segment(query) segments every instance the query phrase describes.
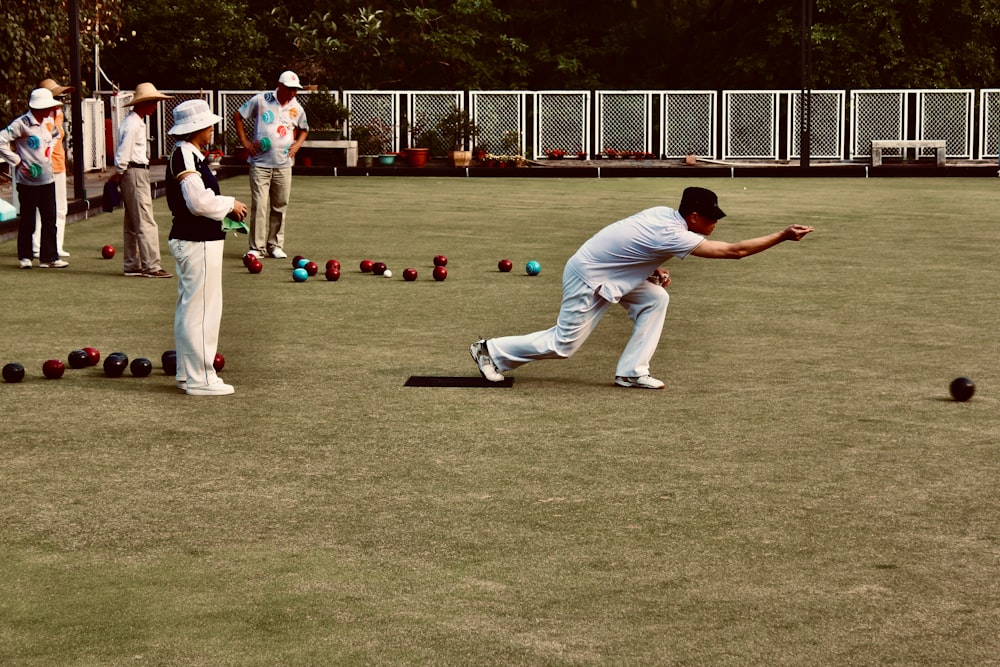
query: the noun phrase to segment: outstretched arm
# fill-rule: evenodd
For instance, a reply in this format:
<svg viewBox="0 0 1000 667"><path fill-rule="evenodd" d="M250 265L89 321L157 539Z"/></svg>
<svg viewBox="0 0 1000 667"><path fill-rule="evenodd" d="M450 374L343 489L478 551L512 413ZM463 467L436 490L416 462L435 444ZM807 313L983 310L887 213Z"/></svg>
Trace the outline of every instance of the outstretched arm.
<svg viewBox="0 0 1000 667"><path fill-rule="evenodd" d="M807 234L815 230L812 226L792 225L785 229L769 235L741 241L734 243L706 240L699 244L690 254L703 258L722 259L740 259L747 256L759 253L785 241L799 241Z"/></svg>

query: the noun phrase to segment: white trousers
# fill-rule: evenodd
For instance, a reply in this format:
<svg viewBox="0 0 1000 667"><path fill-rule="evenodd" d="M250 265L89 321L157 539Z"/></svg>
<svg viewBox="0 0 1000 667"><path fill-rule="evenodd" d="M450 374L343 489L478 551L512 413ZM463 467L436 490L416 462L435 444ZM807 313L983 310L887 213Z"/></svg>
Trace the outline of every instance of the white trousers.
<svg viewBox="0 0 1000 667"><path fill-rule="evenodd" d="M604 299L569 270L565 270L563 277L563 299L555 327L529 334L488 339L487 345L491 358L501 372L512 370L529 362L541 359L568 358L581 347L612 303ZM631 336L618 362L616 376L635 377L649 374L649 365L660 339L669 302L669 296L663 287L644 281L639 287L624 296L620 303L627 311L634 324Z"/></svg>
<svg viewBox="0 0 1000 667"><path fill-rule="evenodd" d="M65 256L64 244L64 233L68 210L67 187L67 172L54 173L56 198L56 232L57 250L60 256ZM32 248L34 256L39 256L41 232L41 215L36 213L36 226L32 238ZM17 207L16 195L16 188L14 188L15 207Z"/></svg>
<svg viewBox="0 0 1000 667"><path fill-rule="evenodd" d="M175 312L174 331L177 365L176 380L187 382L188 387L201 387L223 382L217 376L213 365L217 350L223 303L222 292L223 240L203 242L170 239L169 244L170 250L176 261L176 272L178 280L178 295Z"/></svg>

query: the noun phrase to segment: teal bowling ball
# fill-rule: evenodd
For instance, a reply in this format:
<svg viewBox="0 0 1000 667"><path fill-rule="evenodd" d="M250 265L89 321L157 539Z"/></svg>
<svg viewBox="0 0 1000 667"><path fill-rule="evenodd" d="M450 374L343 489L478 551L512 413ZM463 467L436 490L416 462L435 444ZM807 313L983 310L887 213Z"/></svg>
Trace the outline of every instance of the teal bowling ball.
<svg viewBox="0 0 1000 667"><path fill-rule="evenodd" d="M538 275L541 271L541 266L539 262L533 260L526 263L525 268L526 273L530 276L534 276Z"/></svg>
<svg viewBox="0 0 1000 667"><path fill-rule="evenodd" d="M307 271L303 268L296 268L293 272L292 276L295 282L304 282L308 279L309 275Z"/></svg>

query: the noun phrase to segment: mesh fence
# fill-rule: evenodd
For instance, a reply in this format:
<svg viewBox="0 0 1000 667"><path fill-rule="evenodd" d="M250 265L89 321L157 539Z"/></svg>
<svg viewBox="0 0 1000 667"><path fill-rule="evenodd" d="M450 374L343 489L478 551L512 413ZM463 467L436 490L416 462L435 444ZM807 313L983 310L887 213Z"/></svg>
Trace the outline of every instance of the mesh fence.
<svg viewBox="0 0 1000 667"><path fill-rule="evenodd" d="M844 105L845 95L843 91L811 91L810 96L809 123L809 157L824 158L842 158L844 154L845 109ZM788 115L790 119L788 137L789 157L796 158L801 157L801 141L800 124L806 111L802 92L788 95L790 111Z"/></svg>
<svg viewBox="0 0 1000 667"><path fill-rule="evenodd" d="M464 109L464 96L462 91L445 91L441 92L412 92L407 95L407 117L409 121L406 128L407 146L413 146L419 141L421 133L425 135L421 143L427 143L426 147L432 149L432 155L442 155L452 149L434 128L438 123L454 109Z"/></svg>
<svg viewBox="0 0 1000 667"><path fill-rule="evenodd" d="M900 90L853 91L851 98L851 111L853 134L851 153L853 157L871 157L871 140L897 140L906 138L907 118L906 91ZM883 157L902 155L903 149L883 149Z"/></svg>
<svg viewBox="0 0 1000 667"><path fill-rule="evenodd" d="M777 128L779 91L734 91L723 93L723 159L738 158L765 158L776 159L778 155L778 135Z"/></svg>
<svg viewBox="0 0 1000 667"><path fill-rule="evenodd" d="M470 92L470 118L480 127L479 144L487 153L502 155L524 155L526 144L525 140L527 116L526 111L527 94L522 92L484 92Z"/></svg>
<svg viewBox="0 0 1000 667"><path fill-rule="evenodd" d="M688 92L683 91L664 92L661 99L663 136L662 151L665 157L680 157L690 154L708 158L715 158L715 150L717 95L714 91Z"/></svg>
<svg viewBox="0 0 1000 667"><path fill-rule="evenodd" d="M399 92L362 91L345 91L344 96L346 106L351 110L351 119L349 126L348 138L359 141L358 151L362 155L373 155L379 153L397 152L399 143L398 134L399 123L400 97Z"/></svg>
<svg viewBox="0 0 1000 667"><path fill-rule="evenodd" d="M723 110L717 114L718 91L595 91L593 114L590 91L468 91L469 116L481 128L477 145L487 152L501 154L531 154L542 158L551 150L592 155L610 148L625 152L655 153L670 159L691 153L703 157L779 159L783 154L797 158L801 153L799 126L802 110L801 91L722 91ZM975 90L812 91L810 149L812 157L836 159L850 159L870 158L872 139L945 139L948 157L960 159L996 159L1000 153L1000 89L981 89L977 114ZM463 109L464 91L332 91L352 111L348 137L356 140L355 127L374 128L379 151L395 152L403 142L413 143L413 127L407 120L431 126L455 106ZM150 134L150 159L164 159L176 143L168 133L174 108L184 100L203 98L223 119L215 140L230 155L239 147L231 118L238 108L259 91L173 91L147 120ZM101 157L104 129L102 114L110 108L112 141L116 144L119 126L130 109L131 91L99 91L84 116L84 142L87 168L99 168L110 156ZM884 149L884 157L902 156L904 149ZM931 149L922 149L920 156L933 156ZM407 103L405 115L400 112L402 99Z"/></svg>
<svg viewBox="0 0 1000 667"><path fill-rule="evenodd" d="M561 151L571 156L581 152L590 154L589 138L587 130L590 124L590 91L548 91L535 93L534 99L535 121L535 131L533 149L533 156L547 159L552 151Z"/></svg>
<svg viewBox="0 0 1000 667"><path fill-rule="evenodd" d="M82 99L82 123L84 130L83 145L84 171L103 170L107 163L105 129L105 113L103 99ZM71 147L67 146L68 152Z"/></svg>
<svg viewBox="0 0 1000 667"><path fill-rule="evenodd" d="M946 156L957 158L972 158L973 148L974 90L930 90L917 92L918 125L916 139L946 139ZM922 155L932 156L935 152L930 149L922 149Z"/></svg>
<svg viewBox="0 0 1000 667"><path fill-rule="evenodd" d="M596 151L604 153L617 152L650 154L654 149L652 139L654 127L653 106L654 93L638 91L610 92L605 91L598 91L595 98L596 104Z"/></svg>
<svg viewBox="0 0 1000 667"><path fill-rule="evenodd" d="M1000 89L983 89L980 95L980 159L994 159L1000 157Z"/></svg>

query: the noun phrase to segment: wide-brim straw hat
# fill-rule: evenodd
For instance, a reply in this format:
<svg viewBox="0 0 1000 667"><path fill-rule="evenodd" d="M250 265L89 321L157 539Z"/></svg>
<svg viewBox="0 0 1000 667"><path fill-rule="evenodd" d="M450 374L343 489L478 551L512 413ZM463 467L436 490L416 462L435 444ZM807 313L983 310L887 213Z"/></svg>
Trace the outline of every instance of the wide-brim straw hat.
<svg viewBox="0 0 1000 667"><path fill-rule="evenodd" d="M75 87L69 86L60 86L54 79L48 78L39 83L38 88L45 88L51 91L54 96L58 96L71 93L75 90Z"/></svg>
<svg viewBox="0 0 1000 667"><path fill-rule="evenodd" d="M208 103L200 99L186 100L173 109L174 125L167 134L178 136L184 136L214 125L221 121L221 117L211 112Z"/></svg>
<svg viewBox="0 0 1000 667"><path fill-rule="evenodd" d="M46 88L37 88L31 92L29 100L29 108L36 110L43 110L64 105L63 103L54 99L52 92Z"/></svg>
<svg viewBox="0 0 1000 667"><path fill-rule="evenodd" d="M166 95L157 90L153 83L145 82L139 84L135 89L133 98L124 106L132 106L149 101L160 101L170 99L174 96Z"/></svg>

